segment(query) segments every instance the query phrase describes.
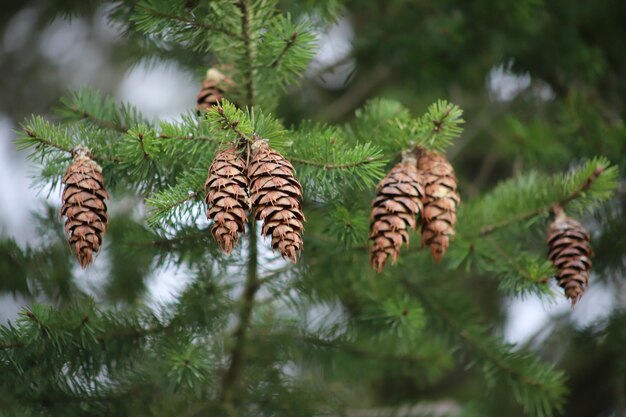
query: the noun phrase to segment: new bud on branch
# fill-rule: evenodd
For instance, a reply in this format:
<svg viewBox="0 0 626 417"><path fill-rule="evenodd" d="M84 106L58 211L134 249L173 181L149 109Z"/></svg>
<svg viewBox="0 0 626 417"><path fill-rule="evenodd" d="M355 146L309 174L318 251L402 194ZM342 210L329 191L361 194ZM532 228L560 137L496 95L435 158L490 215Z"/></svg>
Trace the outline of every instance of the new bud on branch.
<svg viewBox="0 0 626 417"><path fill-rule="evenodd" d="M107 208L104 200L110 198L104 187L104 182L101 168L92 158L91 153L87 147L78 146L72 150L73 161L68 167L62 181L65 185L62 196L63 203L60 214L65 217L65 231L71 248L82 268L92 263L94 254L98 252L102 243L102 237L106 231L108 221Z"/></svg>

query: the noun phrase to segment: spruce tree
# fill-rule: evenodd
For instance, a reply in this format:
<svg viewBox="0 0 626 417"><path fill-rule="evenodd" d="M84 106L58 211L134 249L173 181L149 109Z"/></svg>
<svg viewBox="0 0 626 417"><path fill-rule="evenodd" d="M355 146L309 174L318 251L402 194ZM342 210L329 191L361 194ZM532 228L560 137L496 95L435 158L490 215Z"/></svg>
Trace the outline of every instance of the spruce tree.
<svg viewBox="0 0 626 417"><path fill-rule="evenodd" d="M472 198L460 198L464 193L444 155L463 134L463 111L442 97L415 115L399 102L381 97L367 101L345 125L303 120L287 126L277 114L280 98L298 83L315 51L316 19L292 18L273 0L204 1L130 0L117 3L110 15L148 48L164 52L171 48L209 57L211 67L223 72L229 83L216 89L220 97L210 103L198 95L198 105L175 122L147 120L131 103L120 103L85 88L64 98L54 121L36 115L24 121L16 143L42 166L37 178L39 186L70 189L61 212L68 219L64 230L55 207L48 216L57 228L42 231L43 248L15 252L13 274L23 274L50 302L27 306L16 321L0 327L0 415L155 415L297 416L338 415L384 406L389 414L416 415L389 395L389 399L367 395L377 383L410 379L428 388L442 382L461 363L480 375L481 385L517 404L527 416L550 416L563 410L567 396L566 375L530 351L506 344L466 296L469 274L486 274L498 280L499 291L509 296L564 297L545 279L560 274L547 255L546 233L556 214L582 217L612 197L617 184L617 168L601 155L572 163L571 169L552 175L528 171ZM106 300L95 300L74 287L65 231L77 257L85 249L75 243L90 238L87 251L111 257ZM175 265L192 279L174 302L155 306L141 303L142 284L148 273ZM386 236L374 255L388 248L393 261L375 271L370 264L371 236ZM395 167L413 163L426 190L412 183L409 190ZM72 177L76 154L87 154L99 169ZM334 1L314 11L320 19L333 19ZM112 211L102 229L94 226L107 215L102 203L110 195ZM463 412L473 416L483 399L476 398ZM114 210L120 201L130 201L137 211ZM371 214L373 204L394 214ZM133 269L119 272L120 258ZM435 155L422 164L423 155Z"/></svg>

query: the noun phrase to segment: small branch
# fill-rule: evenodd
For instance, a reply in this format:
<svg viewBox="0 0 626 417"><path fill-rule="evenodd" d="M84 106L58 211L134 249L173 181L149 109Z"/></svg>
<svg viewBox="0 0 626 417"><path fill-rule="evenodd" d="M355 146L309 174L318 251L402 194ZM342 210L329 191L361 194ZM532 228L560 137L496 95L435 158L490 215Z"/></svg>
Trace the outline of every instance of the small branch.
<svg viewBox="0 0 626 417"><path fill-rule="evenodd" d="M489 225L485 226L479 230L479 236L484 236L494 232L495 231L515 223L521 222L541 214L551 211L558 206L563 207L580 196L581 194L589 189L593 183L604 170L604 167L599 167L572 193L556 203L541 207L521 213L508 219Z"/></svg>
<svg viewBox="0 0 626 417"><path fill-rule="evenodd" d="M224 128L233 131L237 135L239 140L245 142L249 143L253 142L253 138L249 136L244 133L237 127L239 123L238 121L231 121L226 115L222 107L218 105L217 110L218 113L221 117L221 121Z"/></svg>
<svg viewBox="0 0 626 417"><path fill-rule="evenodd" d="M244 82L247 93L247 105L251 107L254 105L255 101L254 74L254 69L256 61L253 46L253 40L251 37L250 18L250 12L247 0L239 0L237 4L241 12L241 16L242 38L246 54L246 59L247 65L245 71L245 80Z"/></svg>
<svg viewBox="0 0 626 417"><path fill-rule="evenodd" d="M37 136L36 132L28 128L24 128L25 133L31 138L36 141L43 145L48 146L63 152L67 153L71 156L72 154L72 150L64 147L47 139Z"/></svg>
<svg viewBox="0 0 626 417"><path fill-rule="evenodd" d="M180 16L166 13L154 9L139 5L137 7L142 9L148 13L156 17L160 17L172 20L189 25L189 26L216 32L241 40L243 40L239 34L232 32L226 29L220 28L216 26L200 22Z"/></svg>
<svg viewBox="0 0 626 417"><path fill-rule="evenodd" d="M298 338L306 343L326 348L338 350L347 353L364 358L383 361L398 362L427 363L442 356L438 354L422 355L413 355L407 354L399 355L383 352L366 350L357 346L343 343L336 343L308 336L302 336Z"/></svg>
<svg viewBox="0 0 626 417"><path fill-rule="evenodd" d="M150 158L149 154L146 152L143 141L143 134L141 133L139 133L137 137L143 154L143 159L145 160Z"/></svg>
<svg viewBox="0 0 626 417"><path fill-rule="evenodd" d="M84 110L79 109L75 107L68 107L68 109L78 115L83 119L87 119L91 121L102 128L119 131L121 133L126 133L128 129L127 127L110 120L103 119L99 118L88 112Z"/></svg>
<svg viewBox="0 0 626 417"><path fill-rule="evenodd" d="M38 142L42 145L48 146L63 152L68 153L71 157L72 153L72 149L64 147L48 139L39 136L33 131L27 128L23 129L29 137ZM121 160L120 158L112 157L106 157L99 155L94 154L93 158L96 160L99 160L111 162L120 162Z"/></svg>
<svg viewBox="0 0 626 417"><path fill-rule="evenodd" d="M293 32L290 38L286 39L285 40L285 45L279 54L272 62L269 66L269 67L273 68L277 67L280 62L285 55L288 51L295 43L297 39L298 34L297 32Z"/></svg>
<svg viewBox="0 0 626 417"><path fill-rule="evenodd" d="M437 315L447 322L450 327L454 330L457 335L477 351L503 371L519 381L545 391L545 384L520 373L511 367L501 358L494 354L482 344L478 337L466 330L462 323L457 320L443 307L430 297L428 297L416 286L403 279L403 284L417 294L424 304L429 306Z"/></svg>
<svg viewBox="0 0 626 417"><path fill-rule="evenodd" d="M216 139L211 137L201 136L193 136L195 135L187 136L174 136L163 134L159 134L155 137L158 139L167 140L173 140L194 141L215 141Z"/></svg>
<svg viewBox="0 0 626 417"><path fill-rule="evenodd" d="M359 161L350 163L338 164L327 164L319 162L297 158L291 157L289 161L305 165L319 167L326 170L339 169L347 169L365 165L381 159L383 158L378 158L370 157L364 160Z"/></svg>
<svg viewBox="0 0 626 417"><path fill-rule="evenodd" d="M233 334L234 340L235 341L230 353L230 363L223 377L222 381L220 398L226 409L232 411L233 407L233 398L237 383L242 369L248 328L250 323L255 302L255 296L261 284L258 275L258 261L256 229L255 225L256 221L252 213L249 220L250 228L248 233L249 239L247 274L246 278L245 287L240 299L241 303L241 307L238 324Z"/></svg>
<svg viewBox="0 0 626 417"><path fill-rule="evenodd" d="M335 101L324 108L316 117L316 119L329 122L340 120L347 114L351 112L357 107L369 96L371 92L387 79L391 74L391 69L385 65L379 64L353 84L349 90Z"/></svg>

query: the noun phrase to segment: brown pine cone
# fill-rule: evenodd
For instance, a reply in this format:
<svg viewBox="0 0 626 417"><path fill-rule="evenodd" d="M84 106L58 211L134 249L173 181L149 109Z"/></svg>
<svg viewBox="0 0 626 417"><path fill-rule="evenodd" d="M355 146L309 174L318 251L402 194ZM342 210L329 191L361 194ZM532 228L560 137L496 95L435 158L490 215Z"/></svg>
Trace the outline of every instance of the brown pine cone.
<svg viewBox="0 0 626 417"><path fill-rule="evenodd" d="M566 297L570 299L573 307L580 300L589 281L590 270L592 265L591 260L593 252L589 242L590 236L580 223L565 214L559 206L555 209L556 217L549 227L548 234L549 259L557 270L556 277L560 286L564 289Z"/></svg>
<svg viewBox="0 0 626 417"><path fill-rule="evenodd" d="M455 236L454 226L457 220L456 213L457 208L460 203L460 197L457 191L457 180L453 168L446 157L434 151L419 150L417 167L423 176L424 186L424 210L422 216L422 245L428 245L436 262L440 261L448 248L450 240Z"/></svg>
<svg viewBox="0 0 626 417"><path fill-rule="evenodd" d="M235 146L233 146L217 153L209 170L209 174L204 186L206 194L205 202L208 208L206 215L208 219L213 220L212 233L222 251L229 254L237 243L239 238L239 234L244 232L247 219L246 210L249 206L248 199L248 179L246 175L246 163Z"/></svg>
<svg viewBox="0 0 626 417"><path fill-rule="evenodd" d="M202 114L218 104L223 99L226 92L233 85L233 81L216 68L212 68L208 70L200 91L197 96L197 110L198 114Z"/></svg>
<svg viewBox="0 0 626 417"><path fill-rule="evenodd" d="M289 259L295 263L303 247L303 241L301 235L305 219L301 206L302 187L294 175L295 171L291 163L279 153L271 149L266 141L258 138L252 145L252 159L248 167L248 176L250 180L250 195L256 220L263 221L262 233L267 236L271 236L272 247L280 252L283 257Z"/></svg>
<svg viewBox="0 0 626 417"><path fill-rule="evenodd" d="M394 166L384 179L377 186L378 194L372 203L373 207L370 218L370 234L369 239L374 241L370 251L371 266L378 272L382 271L389 256L391 256L392 263L396 263L402 243L409 245L409 230L415 230L417 223L417 217L423 211L422 200L424 193L421 176L416 166L416 158L405 154L403 161Z"/></svg>
<svg viewBox="0 0 626 417"><path fill-rule="evenodd" d="M82 268L84 268L93 262L93 255L99 251L108 222L107 207L104 200L109 198L107 191L105 190L101 167L94 161L88 148L79 146L72 150L73 161L68 167L62 181L65 185L62 196L63 203L60 214L65 217L65 230L70 246Z"/></svg>

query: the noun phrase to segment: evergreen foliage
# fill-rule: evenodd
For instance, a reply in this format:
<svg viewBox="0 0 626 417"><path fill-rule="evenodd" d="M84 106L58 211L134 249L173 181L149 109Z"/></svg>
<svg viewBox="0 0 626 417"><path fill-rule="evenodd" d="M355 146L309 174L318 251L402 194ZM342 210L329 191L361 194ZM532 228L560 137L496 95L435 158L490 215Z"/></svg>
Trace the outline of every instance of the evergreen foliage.
<svg viewBox="0 0 626 417"><path fill-rule="evenodd" d="M545 257L544 230L555 204L576 215L591 213L614 196L619 170L604 157L591 157L554 176L533 170L505 181L460 207L456 236L442 264L434 265L427 251L414 245L378 277L370 270L366 245L369 205L375 186L405 150L421 147L446 152L463 134L463 110L444 100L437 100L417 116L395 100L374 99L362 105L351 122L337 125L305 120L289 127L276 115L280 98L298 83L315 51L315 29L338 15L339 1L312 3L308 13L287 15L294 2L265 0L208 1L126 0L117 3L110 17L125 25L128 36L141 38L148 50L163 52L179 47L232 70L235 89L222 103L201 117L191 111L176 121L149 120L130 104L119 103L92 90L80 90L62 100L54 121L37 115L24 120L16 144L42 166L35 180L40 187L55 192L75 146L86 145L102 168L115 207L102 264L109 265L103 303L99 303L71 279L75 272L63 247L62 228L52 209L41 224L55 226L42 234L42 246L22 250L13 240L0 241L0 249L9 255L2 262L0 287L22 294L41 293L48 302L25 307L16 321L0 327L0 416L200 415L287 416L345 415L353 407L398 406L404 400L391 385L385 398L371 397L369 389L390 375L417 381L421 388L444 382L459 365L476 374L495 397L504 385L508 400L515 401L526 416L547 417L564 411L567 395L566 375L531 350L506 343L465 296L467 271L495 278L499 290L511 297L557 297L545 282L554 272ZM298 265L286 264L272 253L254 223L230 258L218 252L204 219L203 184L215 152L228 144L249 142L260 136L292 162L304 189L304 210L307 217L304 252ZM148 275L174 267L189 277L189 284L171 304L143 303ZM538 159L546 156L531 126L510 118L506 123ZM623 337L618 316L606 328L618 328L605 342L608 351L618 350ZM510 18L525 21L534 9L524 2ZM141 208L135 211L123 209L124 200ZM119 270L121 264L133 263L133 270ZM609 129L602 124L597 131L600 136Z"/></svg>

